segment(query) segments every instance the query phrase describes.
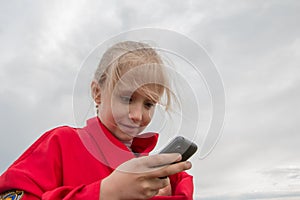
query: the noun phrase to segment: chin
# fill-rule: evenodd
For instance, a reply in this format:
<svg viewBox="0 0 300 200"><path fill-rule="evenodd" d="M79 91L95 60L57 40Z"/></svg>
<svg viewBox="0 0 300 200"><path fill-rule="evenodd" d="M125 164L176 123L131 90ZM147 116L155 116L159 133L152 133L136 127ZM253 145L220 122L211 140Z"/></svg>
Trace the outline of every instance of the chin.
<svg viewBox="0 0 300 200"><path fill-rule="evenodd" d="M127 140L132 140L133 138L138 136L140 133L140 131L129 132L123 131L121 129L121 134L123 137L129 139Z"/></svg>
<svg viewBox="0 0 300 200"><path fill-rule="evenodd" d="M136 137L136 134L135 136L128 134L126 134L127 141L133 140L134 137Z"/></svg>
<svg viewBox="0 0 300 200"><path fill-rule="evenodd" d="M134 139L132 138L136 137L129 134L125 133L122 132L122 134L121 132L117 138L121 141L130 141Z"/></svg>

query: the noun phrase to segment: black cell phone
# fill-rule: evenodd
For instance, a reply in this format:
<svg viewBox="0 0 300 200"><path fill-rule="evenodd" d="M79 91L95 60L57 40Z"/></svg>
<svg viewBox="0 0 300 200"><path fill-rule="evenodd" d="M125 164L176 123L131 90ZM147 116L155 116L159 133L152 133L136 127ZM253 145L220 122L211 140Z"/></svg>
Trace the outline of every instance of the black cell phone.
<svg viewBox="0 0 300 200"><path fill-rule="evenodd" d="M182 157L182 160L180 161L185 161L189 159L197 150L197 145L191 141L187 139L182 136L177 136L165 147L158 153L180 153Z"/></svg>

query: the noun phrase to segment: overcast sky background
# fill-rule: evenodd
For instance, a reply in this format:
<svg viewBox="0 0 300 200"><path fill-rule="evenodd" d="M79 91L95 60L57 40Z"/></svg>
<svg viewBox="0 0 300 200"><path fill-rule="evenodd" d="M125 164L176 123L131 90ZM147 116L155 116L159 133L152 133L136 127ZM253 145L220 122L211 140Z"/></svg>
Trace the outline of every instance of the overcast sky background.
<svg viewBox="0 0 300 200"><path fill-rule="evenodd" d="M96 45L121 32L137 28L149 27L169 29L184 34L203 46L217 66L224 83L226 98L226 118L222 136L214 151L204 160L192 159L193 167L190 173L194 175L195 187L195 196L208 200L231 199L300 199L300 136L299 132L300 73L300 1L294 0L259 0L245 1L231 0L191 1L171 0L161 1L120 1L25 1L0 1L0 95L1 136L0 155L0 172L4 171L24 150L44 132L59 125L75 125L72 104L73 86L81 64L88 54Z"/></svg>

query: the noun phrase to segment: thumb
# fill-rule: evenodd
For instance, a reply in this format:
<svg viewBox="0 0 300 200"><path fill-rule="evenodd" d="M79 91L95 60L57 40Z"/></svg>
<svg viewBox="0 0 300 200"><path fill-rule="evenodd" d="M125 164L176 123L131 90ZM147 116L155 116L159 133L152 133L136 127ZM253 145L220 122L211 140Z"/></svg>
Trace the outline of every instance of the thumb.
<svg viewBox="0 0 300 200"><path fill-rule="evenodd" d="M148 156L147 161L146 159L145 164L150 168L154 168L163 166L171 164L175 162L177 162L181 160L182 159L181 154L177 153L162 153L164 154L159 154Z"/></svg>
<svg viewBox="0 0 300 200"><path fill-rule="evenodd" d="M178 153L169 153L165 154L159 154L147 156L136 158L134 158L120 165L116 170L132 173L143 173L152 171L156 170L161 167L177 162L181 160L181 155Z"/></svg>

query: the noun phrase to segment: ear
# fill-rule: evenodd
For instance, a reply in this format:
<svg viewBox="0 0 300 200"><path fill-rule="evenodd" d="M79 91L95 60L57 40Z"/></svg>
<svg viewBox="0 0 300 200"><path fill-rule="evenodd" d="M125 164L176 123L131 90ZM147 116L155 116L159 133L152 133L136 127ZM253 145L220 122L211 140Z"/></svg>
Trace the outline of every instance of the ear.
<svg viewBox="0 0 300 200"><path fill-rule="evenodd" d="M101 89L97 81L95 80L93 80L91 84L91 86L92 98L93 98L95 103L97 104L95 105L99 105L101 102Z"/></svg>

